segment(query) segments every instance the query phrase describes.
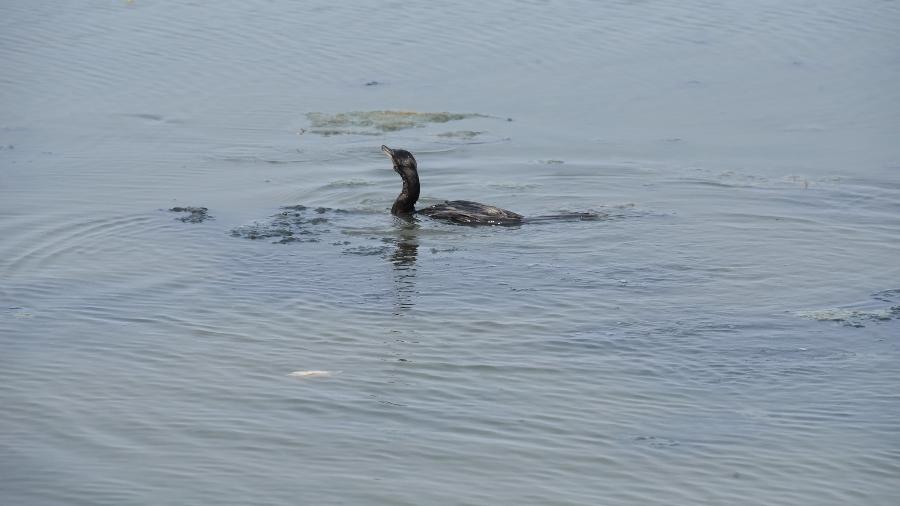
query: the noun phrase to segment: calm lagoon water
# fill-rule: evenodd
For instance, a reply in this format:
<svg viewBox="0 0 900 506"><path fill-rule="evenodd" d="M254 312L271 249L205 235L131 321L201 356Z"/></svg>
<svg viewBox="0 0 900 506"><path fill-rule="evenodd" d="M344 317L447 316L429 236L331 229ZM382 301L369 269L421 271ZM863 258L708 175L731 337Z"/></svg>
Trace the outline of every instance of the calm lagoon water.
<svg viewBox="0 0 900 506"><path fill-rule="evenodd" d="M576 2L410 3L252 1L221 4L135 0L64 4L5 1L0 26L0 402L0 500L14 505L177 504L579 504L848 504L889 505L900 499L900 143L900 2ZM425 203L470 198L533 216L593 209L602 219L484 229L396 219L387 212L400 184L380 145L410 149L418 157ZM169 208L206 206L202 221Z"/></svg>

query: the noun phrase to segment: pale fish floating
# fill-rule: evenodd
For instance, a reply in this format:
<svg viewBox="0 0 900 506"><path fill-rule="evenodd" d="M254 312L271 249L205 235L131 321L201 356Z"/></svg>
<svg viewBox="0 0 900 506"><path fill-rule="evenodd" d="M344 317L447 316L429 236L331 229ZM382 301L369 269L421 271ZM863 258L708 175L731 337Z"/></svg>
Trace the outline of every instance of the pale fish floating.
<svg viewBox="0 0 900 506"><path fill-rule="evenodd" d="M305 371L295 371L288 374L288 376L293 377L299 377L303 378L312 377L324 377L331 376L336 373L331 371L319 370L307 370Z"/></svg>

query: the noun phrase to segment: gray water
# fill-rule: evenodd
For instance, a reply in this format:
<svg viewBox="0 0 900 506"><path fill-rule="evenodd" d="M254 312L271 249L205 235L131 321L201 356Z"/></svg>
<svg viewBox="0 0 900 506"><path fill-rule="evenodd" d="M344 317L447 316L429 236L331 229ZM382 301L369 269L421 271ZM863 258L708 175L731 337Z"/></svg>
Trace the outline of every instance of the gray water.
<svg viewBox="0 0 900 506"><path fill-rule="evenodd" d="M0 503L12 505L288 504L889 505L900 499L900 142L900 3L886 1L754 2L443 2L134 2L2 2L0 37ZM401 185L380 145L410 149L419 159L424 205L447 199L478 200L531 216L594 211L599 219L481 228L395 219L387 212ZM171 207L206 206L209 218L192 224Z"/></svg>

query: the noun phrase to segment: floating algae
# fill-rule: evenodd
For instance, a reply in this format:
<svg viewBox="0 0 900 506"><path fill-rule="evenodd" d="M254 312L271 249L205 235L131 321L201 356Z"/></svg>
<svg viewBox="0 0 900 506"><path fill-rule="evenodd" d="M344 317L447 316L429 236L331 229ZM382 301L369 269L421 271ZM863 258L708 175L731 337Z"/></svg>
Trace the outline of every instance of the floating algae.
<svg viewBox="0 0 900 506"><path fill-rule="evenodd" d="M419 128L431 123L444 123L478 117L486 117L485 115L473 113L459 113L439 112L433 113L406 111L353 111L344 113L330 114L318 112L310 112L305 115L310 123L309 132L325 136L329 136L345 134L358 135L377 135L382 133L414 128Z"/></svg>
<svg viewBox="0 0 900 506"><path fill-rule="evenodd" d="M837 322L850 327L864 327L866 323L880 323L900 319L900 290L896 289L882 291L872 294L871 298L877 302L869 302L842 307L803 311L796 311L794 314L800 317L814 320L823 321ZM886 308L881 304L886 302L894 304Z"/></svg>
<svg viewBox="0 0 900 506"><path fill-rule="evenodd" d="M328 218L320 216L330 211L341 212L327 208L310 209L302 205L282 207L281 212L272 216L266 222L257 222L235 228L230 232L233 237L241 237L252 240L267 239L275 239L274 244L285 244L293 242L319 242L318 235L328 231L321 226L328 224Z"/></svg>
<svg viewBox="0 0 900 506"><path fill-rule="evenodd" d="M857 310L837 308L831 308L819 310L805 311L798 311L794 313L800 317L820 321L825 321L838 322L851 327L864 327L866 322L881 322L888 321L900 316L900 306L896 306L890 308L874 310Z"/></svg>

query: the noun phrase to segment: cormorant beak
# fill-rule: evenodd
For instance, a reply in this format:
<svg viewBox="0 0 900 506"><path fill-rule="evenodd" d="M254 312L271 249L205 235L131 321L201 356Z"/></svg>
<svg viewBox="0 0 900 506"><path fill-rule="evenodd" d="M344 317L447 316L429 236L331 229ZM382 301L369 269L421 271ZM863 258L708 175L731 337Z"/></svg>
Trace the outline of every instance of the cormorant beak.
<svg viewBox="0 0 900 506"><path fill-rule="evenodd" d="M386 145L382 145L381 148L383 152L393 159L393 150L387 147Z"/></svg>

